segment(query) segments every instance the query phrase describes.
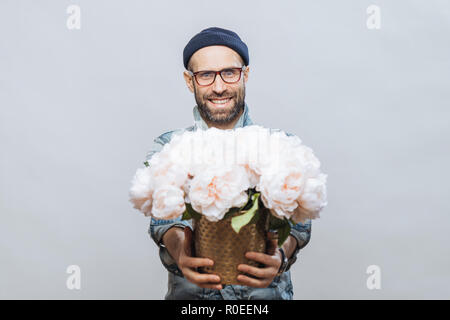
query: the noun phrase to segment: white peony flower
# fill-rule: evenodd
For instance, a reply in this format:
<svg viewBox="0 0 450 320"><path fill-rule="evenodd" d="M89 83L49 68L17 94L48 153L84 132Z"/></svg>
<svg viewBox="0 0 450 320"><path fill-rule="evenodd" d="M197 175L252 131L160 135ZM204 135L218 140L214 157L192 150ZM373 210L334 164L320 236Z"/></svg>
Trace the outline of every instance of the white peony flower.
<svg viewBox="0 0 450 320"><path fill-rule="evenodd" d="M303 191L305 178L300 166L294 167L295 166L287 167L277 172L273 172L270 174L262 174L259 185L257 186L256 190L261 192L261 199L267 209L271 209L273 214L281 219L285 217L289 219L292 215L293 211L298 205L297 200Z"/></svg>
<svg viewBox="0 0 450 320"><path fill-rule="evenodd" d="M185 210L184 193L180 188L173 185L165 185L155 189L153 196L153 204L151 212L153 217L161 219L172 219L182 215Z"/></svg>
<svg viewBox="0 0 450 320"><path fill-rule="evenodd" d="M270 152L271 163L268 165L260 166L259 168L261 175L259 184L256 189L261 192L261 198L265 206L270 209L272 213L279 218L290 218L297 214L295 218L299 217L303 219L306 210L316 206L311 195L307 195L306 190L310 191L315 181L319 179L320 171L320 162L314 155L312 149L302 145L301 140L295 136L288 136L283 132L278 131L271 134L271 143L278 151L278 157L274 158L274 154ZM310 219L323 208L323 206L318 210L311 210L307 212L315 212L308 215Z"/></svg>
<svg viewBox="0 0 450 320"><path fill-rule="evenodd" d="M248 200L248 195L246 192L250 185L248 177L244 168L240 166L232 166L226 167L214 166L204 167L204 171L196 175L190 182L189 198L193 209L202 214L210 221L217 221L221 220L227 211L233 207L240 207L246 204Z"/></svg>
<svg viewBox="0 0 450 320"><path fill-rule="evenodd" d="M163 160L150 166L150 170L151 178L155 187L162 185L169 184L179 187L183 186L188 178L188 172L182 167L178 165L168 161L165 159L166 161Z"/></svg>
<svg viewBox="0 0 450 320"><path fill-rule="evenodd" d="M153 186L150 170L147 166L146 168L138 168L136 172L132 182L132 186L129 192L129 200L133 203L133 207L143 212L145 216L150 216L152 202Z"/></svg>
<svg viewBox="0 0 450 320"><path fill-rule="evenodd" d="M301 195L297 200L298 206L294 211L292 218L295 223L304 222L309 219L319 218L319 214L322 209L327 205L327 198L326 185L327 175L322 173L316 178L311 178L307 180L303 191Z"/></svg>

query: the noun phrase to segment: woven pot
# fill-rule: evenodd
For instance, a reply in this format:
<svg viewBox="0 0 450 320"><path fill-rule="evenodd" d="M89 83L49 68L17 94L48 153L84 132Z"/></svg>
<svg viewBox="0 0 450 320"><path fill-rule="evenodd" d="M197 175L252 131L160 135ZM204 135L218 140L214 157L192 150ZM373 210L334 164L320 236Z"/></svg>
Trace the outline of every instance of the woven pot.
<svg viewBox="0 0 450 320"><path fill-rule="evenodd" d="M244 274L236 269L239 264L246 264L257 267L261 267L260 263L245 258L245 253L251 251L265 253L266 249L267 234L269 223L268 211L264 208L261 201L257 214L261 215L256 223L248 224L241 228L240 232L236 233L231 226L231 217L242 214L242 212L237 212L223 220L216 222L210 222L203 216L198 220L193 219L194 239L194 248L196 257L204 257L212 259L215 264L211 267L205 267L199 268L199 272L206 273L216 274L220 276L222 284L240 284L237 280L237 275Z"/></svg>

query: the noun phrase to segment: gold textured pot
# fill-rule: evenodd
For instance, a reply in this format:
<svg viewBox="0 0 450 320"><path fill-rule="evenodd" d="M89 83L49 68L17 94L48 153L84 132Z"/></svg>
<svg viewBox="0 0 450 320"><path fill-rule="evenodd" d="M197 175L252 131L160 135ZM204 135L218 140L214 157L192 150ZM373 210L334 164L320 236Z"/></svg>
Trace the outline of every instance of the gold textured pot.
<svg viewBox="0 0 450 320"><path fill-rule="evenodd" d="M269 228L269 219L268 210L264 208L261 202L257 213L260 217L256 223L250 223L241 228L240 232L236 233L231 226L231 218L243 213L239 211L218 222L210 222L203 215L199 220L193 219L194 239L194 253L196 257L204 257L212 259L215 264L211 267L205 267L199 268L199 272L206 273L216 274L220 276L222 284L239 284L236 276L243 273L237 270L238 264L246 264L260 268L260 263L245 258L245 253L251 251L265 253L266 251L267 232Z"/></svg>

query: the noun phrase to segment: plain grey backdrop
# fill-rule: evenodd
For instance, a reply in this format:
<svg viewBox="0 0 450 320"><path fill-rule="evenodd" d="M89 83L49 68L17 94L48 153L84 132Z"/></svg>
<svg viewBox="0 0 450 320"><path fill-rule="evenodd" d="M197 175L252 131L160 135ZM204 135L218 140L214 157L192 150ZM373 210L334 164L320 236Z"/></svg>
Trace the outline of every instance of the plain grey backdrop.
<svg viewBox="0 0 450 320"><path fill-rule="evenodd" d="M136 168L141 167L153 139L164 132L193 124L192 109L196 102L183 81L182 49L192 36L207 27L216 26L235 30L248 45L250 54L250 71L246 98L253 122L295 133L314 150L328 176L328 205L320 219L313 221L311 242L299 255L299 260L292 268L295 299L413 299L450 298L450 207L449 203L450 153L450 2L445 0L277 1L224 1L68 0L62 1L0 0L0 298L45 299L162 299L167 289L167 273L160 262L156 246L147 233L150 221L128 203L128 190ZM78 265L81 269L81 290L69 290L66 286L68 265ZM69 30L66 25L69 5L78 5L81 10L81 30ZM369 290L366 284L370 264L381 268L381 290ZM381 29L368 29L366 9L372 4L380 7Z"/></svg>

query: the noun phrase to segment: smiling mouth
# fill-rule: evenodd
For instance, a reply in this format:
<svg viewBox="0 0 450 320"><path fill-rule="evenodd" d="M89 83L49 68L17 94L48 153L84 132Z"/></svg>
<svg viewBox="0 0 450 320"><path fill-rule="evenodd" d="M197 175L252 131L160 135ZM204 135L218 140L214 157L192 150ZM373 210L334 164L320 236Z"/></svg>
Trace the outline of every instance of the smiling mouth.
<svg viewBox="0 0 450 320"><path fill-rule="evenodd" d="M208 101L209 101L215 105L218 106L224 106L231 101L231 97L227 97L229 98L213 99L208 99Z"/></svg>

